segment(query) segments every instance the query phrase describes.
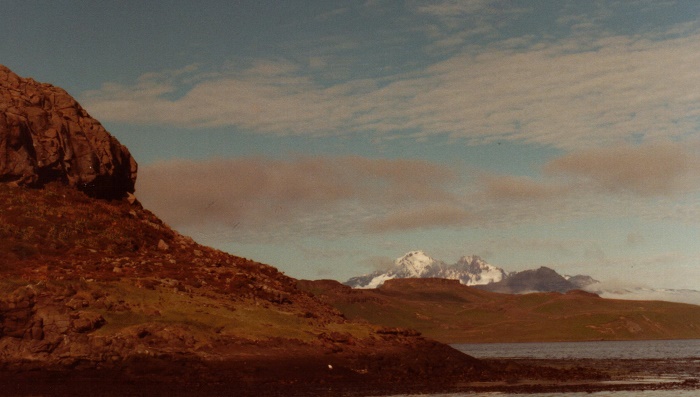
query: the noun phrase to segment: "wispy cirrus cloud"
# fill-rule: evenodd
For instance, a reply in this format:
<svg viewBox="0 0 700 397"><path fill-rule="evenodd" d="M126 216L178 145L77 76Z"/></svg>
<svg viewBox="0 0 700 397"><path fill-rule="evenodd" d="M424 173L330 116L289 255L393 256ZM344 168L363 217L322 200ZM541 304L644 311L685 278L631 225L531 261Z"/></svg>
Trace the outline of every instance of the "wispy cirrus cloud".
<svg viewBox="0 0 700 397"><path fill-rule="evenodd" d="M630 140L658 140L695 134L700 123L700 46L700 31L686 37L652 40L636 37L615 36L600 38L589 44L567 39L554 43L532 43L526 48L499 48L497 44L472 52L459 54L411 74L373 79L350 80L330 85L317 82L311 72L290 61L257 61L244 68L209 74L190 69L180 74L146 74L135 85L106 84L102 89L84 94L83 103L97 118L113 122L174 125L188 127L210 127L233 126L252 133L333 135L369 132L379 135L424 137L447 135L474 143L508 139L569 149L621 143Z"/></svg>
<svg viewBox="0 0 700 397"><path fill-rule="evenodd" d="M469 44L469 40L480 37L494 38L499 36L499 30L506 25L505 21L518 16L529 11L528 9L519 8L510 3L499 0L479 0L463 1L446 0L433 2L413 2L408 8L416 15L427 18L429 22L425 25L418 28L423 30L427 36L431 38L432 42L423 48L430 53L453 53L462 49Z"/></svg>

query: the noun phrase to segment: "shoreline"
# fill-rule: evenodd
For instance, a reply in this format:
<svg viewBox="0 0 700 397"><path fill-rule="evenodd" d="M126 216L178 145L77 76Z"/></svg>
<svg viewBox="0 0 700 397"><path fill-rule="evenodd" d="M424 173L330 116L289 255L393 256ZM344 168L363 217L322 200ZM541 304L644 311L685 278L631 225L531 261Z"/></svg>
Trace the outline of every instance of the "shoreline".
<svg viewBox="0 0 700 397"><path fill-rule="evenodd" d="M3 395L14 396L203 396L387 396L403 394L492 392L533 393L665 390L700 390L700 359L650 359L638 360L616 359L486 359L480 360L489 368L505 368L500 373L483 373L480 379L455 373L441 377L417 372L415 367L398 366L374 373L350 370L351 358L346 361L335 359L336 366L331 369L326 363L329 357L309 357L303 360L291 359L275 361L237 361L210 363L170 360L162 360L155 362L134 362L120 367L100 369L52 369L31 368L0 371L0 383Z"/></svg>

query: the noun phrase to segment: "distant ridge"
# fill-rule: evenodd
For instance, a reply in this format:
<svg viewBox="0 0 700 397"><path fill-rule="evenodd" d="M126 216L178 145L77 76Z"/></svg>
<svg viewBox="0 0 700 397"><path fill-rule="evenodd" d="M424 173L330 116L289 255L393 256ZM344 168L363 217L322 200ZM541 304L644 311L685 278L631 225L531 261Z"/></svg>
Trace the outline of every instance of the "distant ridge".
<svg viewBox="0 0 700 397"><path fill-rule="evenodd" d="M384 284L387 280L411 278L440 278L458 280L463 284L494 292L509 293L542 292L566 292L571 290L583 288L599 282L590 276L578 275L571 277L562 276L552 269L544 267L534 270L529 270L508 273L503 269L488 263L478 256L462 256L455 264L450 264L434 259L421 250L407 252L404 256L395 259L393 268L384 271L380 270L369 274L349 279L343 284L356 288L377 288Z"/></svg>
<svg viewBox="0 0 700 397"><path fill-rule="evenodd" d="M407 278L387 280L381 287L373 289L353 289L340 283L309 281L298 283L302 288L312 293L319 299L334 306L349 319L361 319L386 326L401 326L416 329L426 336L447 343L489 343L569 341L676 339L700 339L700 306L674 302L607 299L586 291L574 290L565 293L547 292L524 294L503 294L463 285L458 280ZM544 268L526 272L526 276L550 273L551 269Z"/></svg>
<svg viewBox="0 0 700 397"><path fill-rule="evenodd" d="M599 281L588 275L561 275L556 270L546 267L521 271L510 272L488 263L478 256L463 256L455 264L449 264L431 257L423 251L417 250L409 252L395 260L391 268L352 278L342 284L358 289L372 289L381 287L387 280L437 278L457 280L462 284L487 291L514 294L537 292L559 292L563 293L574 290L583 290L606 298L636 300L656 300L700 305L700 291L687 289L653 288L641 285L628 285L624 283Z"/></svg>
<svg viewBox="0 0 700 397"><path fill-rule="evenodd" d="M547 267L541 267L534 270L528 270L512 273L502 280L478 287L482 289L494 292L507 293L546 292L559 292L564 293L579 288L579 287L552 269Z"/></svg>
<svg viewBox="0 0 700 397"><path fill-rule="evenodd" d="M354 288L376 288L380 286L386 281L391 279L414 278L440 278L457 280L466 285L481 285L501 281L506 275L504 270L489 264L477 256L462 256L457 263L449 265L441 261L435 260L422 251L418 250L409 252L403 256L396 259L392 268L386 271L377 271L370 274L349 279L345 284Z"/></svg>

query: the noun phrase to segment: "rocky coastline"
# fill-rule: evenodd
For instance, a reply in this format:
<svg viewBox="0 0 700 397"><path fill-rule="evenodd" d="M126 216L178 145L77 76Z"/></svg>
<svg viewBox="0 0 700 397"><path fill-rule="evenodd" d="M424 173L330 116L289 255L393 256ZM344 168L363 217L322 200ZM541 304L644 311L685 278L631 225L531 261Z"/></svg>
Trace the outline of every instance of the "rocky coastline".
<svg viewBox="0 0 700 397"><path fill-rule="evenodd" d="M3 368L0 377L4 395L21 396L233 396L384 396L406 394L471 393L497 392L508 393L548 393L664 390L700 390L698 363L693 364L683 360L533 360L529 359L481 360L487 367L499 370L494 372L486 370L477 378L456 372L453 365L447 373L436 366L431 374L425 373L425 367L409 364L416 358L410 355L381 355L361 373L352 368L361 362L357 356L340 354L331 356L262 357L212 363L171 357L140 359L107 368L18 368ZM377 362L385 363L378 369Z"/></svg>

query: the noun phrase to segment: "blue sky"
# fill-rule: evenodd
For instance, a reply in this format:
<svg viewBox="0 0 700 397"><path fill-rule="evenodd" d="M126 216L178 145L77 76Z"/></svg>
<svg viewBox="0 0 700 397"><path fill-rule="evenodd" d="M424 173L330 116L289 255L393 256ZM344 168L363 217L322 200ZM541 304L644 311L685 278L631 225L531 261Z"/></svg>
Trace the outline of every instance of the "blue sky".
<svg viewBox="0 0 700 397"><path fill-rule="evenodd" d="M672 288L700 289L700 52L700 3L695 1L347 1L123 1L115 2L10 0L0 16L0 61L19 75L63 87L131 151L140 165L137 197L173 227L205 244L274 265L292 277L346 279L384 266L408 250L420 249L448 263L474 253L510 271L549 265L564 274L586 273L604 281Z"/></svg>

